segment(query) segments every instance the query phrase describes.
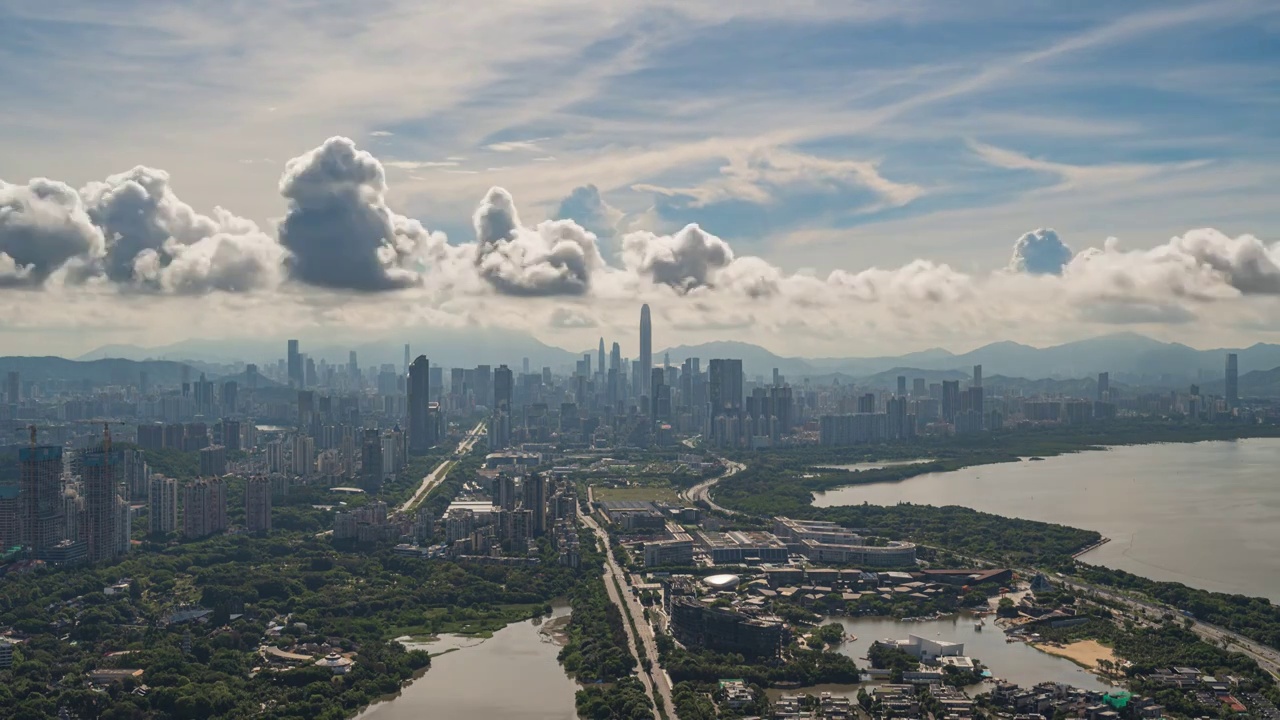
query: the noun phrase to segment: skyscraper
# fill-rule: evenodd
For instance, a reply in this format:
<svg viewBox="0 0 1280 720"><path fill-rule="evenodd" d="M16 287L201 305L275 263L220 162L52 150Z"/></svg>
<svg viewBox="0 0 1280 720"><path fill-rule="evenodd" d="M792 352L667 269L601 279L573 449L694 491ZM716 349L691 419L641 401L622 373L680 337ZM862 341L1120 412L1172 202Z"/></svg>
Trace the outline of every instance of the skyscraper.
<svg viewBox="0 0 1280 720"><path fill-rule="evenodd" d="M432 444L429 429L429 411L430 393L429 362L424 355L420 355L412 363L409 368L408 396L409 434L410 453L421 454L427 452Z"/></svg>
<svg viewBox="0 0 1280 720"><path fill-rule="evenodd" d="M498 367L493 373L494 395L494 409L510 413L514 387L513 372L504 364Z"/></svg>
<svg viewBox="0 0 1280 720"><path fill-rule="evenodd" d="M119 483L118 473L122 462L121 451L111 449L109 437L100 445L85 452L81 459L85 506L85 537L89 562L113 559L117 554L117 487Z"/></svg>
<svg viewBox="0 0 1280 720"><path fill-rule="evenodd" d="M148 513L151 534L163 534L173 532L177 526L178 507L177 500L177 480L156 474L150 479Z"/></svg>
<svg viewBox="0 0 1280 720"><path fill-rule="evenodd" d="M352 383L357 385L360 378L357 353L357 352L353 350L349 352L349 357L347 369L348 376Z"/></svg>
<svg viewBox="0 0 1280 720"><path fill-rule="evenodd" d="M652 336L651 313L648 304L643 304L641 310L640 322L639 357L640 395L650 395L650 387L652 364Z"/></svg>
<svg viewBox="0 0 1280 720"><path fill-rule="evenodd" d="M183 488L183 535L188 538L198 538L227 530L226 486L221 478L196 480Z"/></svg>
<svg viewBox="0 0 1280 720"><path fill-rule="evenodd" d="M971 387L982 387L982 365L978 364L973 366L973 378Z"/></svg>
<svg viewBox="0 0 1280 720"><path fill-rule="evenodd" d="M382 463L381 443L377 429L370 428L365 430L362 448L362 459L361 482L362 488L368 492L377 492L381 487L384 473Z"/></svg>
<svg viewBox="0 0 1280 720"><path fill-rule="evenodd" d="M712 417L727 412L735 413L742 411L743 405L744 379L741 359L711 359L709 365L708 391Z"/></svg>
<svg viewBox="0 0 1280 720"><path fill-rule="evenodd" d="M62 465L62 448L58 446L40 446L33 443L29 447L19 448L20 475L18 503L22 542L36 558L44 557L59 541L59 528L63 520L63 496L61 483Z"/></svg>
<svg viewBox="0 0 1280 720"><path fill-rule="evenodd" d="M20 395L21 385L19 372L15 371L10 371L7 375L7 403L17 405L20 401Z"/></svg>
<svg viewBox="0 0 1280 720"><path fill-rule="evenodd" d="M1104 401L1108 399L1109 395L1109 372L1099 372L1097 380L1097 401Z"/></svg>
<svg viewBox="0 0 1280 720"><path fill-rule="evenodd" d="M606 357L605 346L603 337L601 337L599 341L598 350L598 364L596 372L597 375L603 377L606 372Z"/></svg>
<svg viewBox="0 0 1280 720"><path fill-rule="evenodd" d="M942 383L941 410L944 421L949 423L954 422L956 414L960 411L960 402L959 380L944 380Z"/></svg>
<svg viewBox="0 0 1280 720"><path fill-rule="evenodd" d="M299 341L295 339L290 339L287 343L287 367L288 381L291 386L297 388L303 387L304 373L302 359L299 350Z"/></svg>
<svg viewBox="0 0 1280 720"><path fill-rule="evenodd" d="M225 415L236 415L238 408L238 383L235 381L227 381L222 384L221 398L223 413Z"/></svg>
<svg viewBox="0 0 1280 720"><path fill-rule="evenodd" d="M411 361L410 350L410 345L406 343L404 346L404 359L403 361L402 372L407 375L409 367Z"/></svg>
<svg viewBox="0 0 1280 720"><path fill-rule="evenodd" d="M902 397L906 397L907 393L907 380L906 376L900 375L896 377L896 396L900 398Z"/></svg>
<svg viewBox="0 0 1280 720"><path fill-rule="evenodd" d="M265 475L249 479L246 491L246 527L249 532L271 532L272 492L271 482Z"/></svg>
<svg viewBox="0 0 1280 720"><path fill-rule="evenodd" d="M1229 408L1236 408L1239 404L1238 371L1238 358L1236 353L1228 353L1226 357L1225 380L1225 392L1227 403Z"/></svg>

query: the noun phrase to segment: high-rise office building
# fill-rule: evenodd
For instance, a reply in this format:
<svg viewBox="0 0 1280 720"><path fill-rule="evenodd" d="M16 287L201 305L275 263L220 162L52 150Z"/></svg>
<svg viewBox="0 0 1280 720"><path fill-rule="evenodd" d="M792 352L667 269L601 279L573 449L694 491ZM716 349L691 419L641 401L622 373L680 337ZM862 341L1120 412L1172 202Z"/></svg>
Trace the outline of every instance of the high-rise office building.
<svg viewBox="0 0 1280 720"><path fill-rule="evenodd" d="M301 354L299 351L299 341L295 339L290 339L287 343L287 372L289 385L296 388L303 388L304 372Z"/></svg>
<svg viewBox="0 0 1280 720"><path fill-rule="evenodd" d="M907 377L901 375L896 378L897 389L896 390L896 396L900 398L902 397L906 397L907 393Z"/></svg>
<svg viewBox="0 0 1280 720"><path fill-rule="evenodd" d="M913 378L912 394L915 399L923 399L929 396L926 380L923 378Z"/></svg>
<svg viewBox="0 0 1280 720"><path fill-rule="evenodd" d="M1099 372L1097 380L1097 395L1096 399L1099 401L1106 401L1109 397L1109 372Z"/></svg>
<svg viewBox="0 0 1280 720"><path fill-rule="evenodd" d="M546 533L546 513L547 481L543 475L535 473L525 477L523 484L523 495L524 509L530 511L532 516L530 530L532 535L540 536Z"/></svg>
<svg viewBox="0 0 1280 720"><path fill-rule="evenodd" d="M1227 403L1229 408L1236 408L1239 404L1238 365L1238 358L1236 353L1228 353L1226 357L1225 382L1225 392Z"/></svg>
<svg viewBox="0 0 1280 720"><path fill-rule="evenodd" d="M514 380L512 371L504 363L493 372L494 398L494 409L510 413L512 404L514 388Z"/></svg>
<svg viewBox="0 0 1280 720"><path fill-rule="evenodd" d="M978 364L973 366L972 384L971 387L977 387L979 388L983 386L983 372L982 365Z"/></svg>
<svg viewBox="0 0 1280 720"><path fill-rule="evenodd" d="M178 506L178 489L177 480L156 474L151 477L149 485L148 511L149 523L149 529L152 534L164 534L172 532L177 528Z"/></svg>
<svg viewBox="0 0 1280 720"><path fill-rule="evenodd" d="M407 342L404 346L404 358L402 368L402 373L407 375L409 366L411 361L410 346Z"/></svg>
<svg viewBox="0 0 1280 720"><path fill-rule="evenodd" d="M347 368L347 375L354 388L359 386L360 376L358 361L356 351L349 351L349 358Z"/></svg>
<svg viewBox="0 0 1280 720"><path fill-rule="evenodd" d="M649 385L651 380L652 360L652 336L651 313L648 304L644 304L641 309L639 347L639 366L640 384L639 395L650 395Z"/></svg>
<svg viewBox="0 0 1280 720"><path fill-rule="evenodd" d="M410 366L408 376L408 396L409 440L410 452L417 454L427 453L433 442L429 425L430 381L429 369L430 365L428 359L423 355L419 355Z"/></svg>
<svg viewBox="0 0 1280 720"><path fill-rule="evenodd" d="M958 380L943 380L941 390L941 410L944 421L950 423L954 422L956 414L960 411L960 393Z"/></svg>
<svg viewBox="0 0 1280 720"><path fill-rule="evenodd" d="M246 527L249 532L271 532L272 493L272 485L270 479L266 477L260 476L249 479L246 490Z"/></svg>
<svg viewBox="0 0 1280 720"><path fill-rule="evenodd" d="M119 474L123 462L120 450L113 450L108 439L102 444L84 452L80 458L84 493L85 513L84 537L87 547L87 555L90 562L108 560L117 556L118 514L117 506L118 488L121 479Z"/></svg>
<svg viewBox="0 0 1280 720"><path fill-rule="evenodd" d="M665 381L665 372L663 368L653 368L651 372L651 379L650 416L654 423L669 421L671 416L670 399L671 395L670 388Z"/></svg>
<svg viewBox="0 0 1280 720"><path fill-rule="evenodd" d="M235 381L227 381L222 384L221 398L222 410L224 415L235 415L238 411L238 383Z"/></svg>
<svg viewBox="0 0 1280 720"><path fill-rule="evenodd" d="M708 398L713 416L728 411L740 411L743 407L744 377L741 359L713 359L709 361Z"/></svg>
<svg viewBox="0 0 1280 720"><path fill-rule="evenodd" d="M480 365L475 368L475 387L476 403L491 408L493 405L493 396L492 375L491 366L487 365Z"/></svg>
<svg viewBox="0 0 1280 720"><path fill-rule="evenodd" d="M33 445L19 449L20 471L18 505L22 544L26 546L33 557L45 557L60 540L60 527L63 523L62 460L62 447Z"/></svg>
<svg viewBox="0 0 1280 720"><path fill-rule="evenodd" d="M599 377L603 377L607 371L606 364L606 357L605 346L603 336L599 339L597 365L596 375Z"/></svg>
<svg viewBox="0 0 1280 720"><path fill-rule="evenodd" d="M377 429L367 428L364 432L362 447L361 487L367 492L379 492L384 476L383 457L380 437Z"/></svg>

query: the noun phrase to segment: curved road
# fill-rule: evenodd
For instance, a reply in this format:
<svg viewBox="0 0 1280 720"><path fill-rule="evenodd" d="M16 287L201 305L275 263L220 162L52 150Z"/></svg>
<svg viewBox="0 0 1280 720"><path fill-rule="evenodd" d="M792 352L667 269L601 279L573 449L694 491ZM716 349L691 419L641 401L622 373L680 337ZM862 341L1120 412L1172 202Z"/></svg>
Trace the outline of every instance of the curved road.
<svg viewBox="0 0 1280 720"><path fill-rule="evenodd" d="M731 515L738 514L738 512L718 505L711 499L710 491L718 482L743 470L745 465L722 458L719 459L726 464L726 471L722 474L699 483L682 494L689 502L703 501L710 507L719 512Z"/></svg>
<svg viewBox="0 0 1280 720"><path fill-rule="evenodd" d="M407 513L447 476L448 472L457 461L458 457L464 455L472 449L481 436L481 431L485 424L482 420L462 440L455 451L454 456L443 461L430 473L422 478L420 486L414 493L397 511L403 513Z"/></svg>

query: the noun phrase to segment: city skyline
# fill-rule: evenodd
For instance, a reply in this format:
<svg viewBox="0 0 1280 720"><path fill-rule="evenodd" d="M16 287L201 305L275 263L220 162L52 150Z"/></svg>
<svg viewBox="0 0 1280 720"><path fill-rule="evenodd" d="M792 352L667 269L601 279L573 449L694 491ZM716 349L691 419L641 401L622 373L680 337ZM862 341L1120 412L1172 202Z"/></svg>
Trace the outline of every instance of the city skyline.
<svg viewBox="0 0 1280 720"><path fill-rule="evenodd" d="M216 16L192 7L159 19L130 2L110 12L56 7L0 9L15 42L0 45L14 71L4 89L30 102L0 113L13 141L0 148L6 221L0 225L0 284L11 312L0 324L0 342L35 353L73 354L113 341L160 345L194 335L213 338L369 334L400 327L524 329L557 346L577 348L631 326L635 304L648 303L675 343L752 334L754 342L807 355L874 354L1011 339L1044 345L1124 329L1222 347L1278 338L1277 215L1267 191L1276 178L1265 59L1276 8L1260 2L1043 8L1036 23L993 3L807 7L803 13L705 3L566 12L565 4L486 7L487 27L521 27L498 64L465 41L477 27L447 12L392 1L298 36L300 58L347 47L354 74L400 102L360 102L329 73L280 62L269 43L227 47L201 28L301 28L307 15L291 3L239 7ZM160 108L121 104L112 72L135 67L140 46L219 88L219 112L184 115L214 99L200 95ZM421 72L422 96L394 91L422 38L402 34L411 17L442 35L432 61L487 69L467 81ZM112 140L87 146L75 110L89 96L121 122L96 129ZM29 52L80 68L65 87L50 88L23 58ZM251 90L213 81L234 66L262 83ZM384 66L354 49L374 39L393 61ZM561 102L531 102L511 87L552 94ZM733 89L760 82L768 102ZM762 65L742 48L791 61ZM692 78L712 72L725 81L706 87ZM609 39L604 59L584 39ZM1211 97L1218 113L1187 113ZM225 110L239 121L204 124ZM554 58L536 48L554 36Z"/></svg>

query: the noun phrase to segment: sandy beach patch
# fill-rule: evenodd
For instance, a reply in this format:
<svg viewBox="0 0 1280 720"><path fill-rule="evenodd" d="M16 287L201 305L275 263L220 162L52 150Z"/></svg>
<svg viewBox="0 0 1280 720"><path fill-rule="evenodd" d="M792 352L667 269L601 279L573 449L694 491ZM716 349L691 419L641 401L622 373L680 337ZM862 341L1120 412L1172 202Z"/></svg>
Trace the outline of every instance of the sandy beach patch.
<svg viewBox="0 0 1280 720"><path fill-rule="evenodd" d="M1098 670L1100 661L1106 660L1114 663L1119 660L1111 648L1105 646L1094 640L1081 640L1064 645L1045 643L1037 643L1032 646L1051 655L1063 657L1091 670Z"/></svg>

